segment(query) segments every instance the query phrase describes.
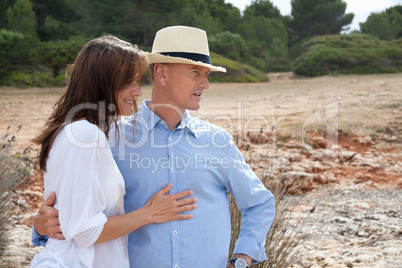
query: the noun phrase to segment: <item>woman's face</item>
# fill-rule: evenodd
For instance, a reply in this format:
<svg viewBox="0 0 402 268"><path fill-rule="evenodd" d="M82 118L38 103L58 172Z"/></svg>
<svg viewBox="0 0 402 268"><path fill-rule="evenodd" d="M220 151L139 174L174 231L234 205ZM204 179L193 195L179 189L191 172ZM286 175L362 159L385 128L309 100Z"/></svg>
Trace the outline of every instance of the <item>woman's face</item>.
<svg viewBox="0 0 402 268"><path fill-rule="evenodd" d="M142 95L140 85L139 87L138 81L133 81L129 86L117 93L117 105L119 109L120 113L119 115L125 116L129 116L130 115L134 112L134 105L136 101L136 98Z"/></svg>

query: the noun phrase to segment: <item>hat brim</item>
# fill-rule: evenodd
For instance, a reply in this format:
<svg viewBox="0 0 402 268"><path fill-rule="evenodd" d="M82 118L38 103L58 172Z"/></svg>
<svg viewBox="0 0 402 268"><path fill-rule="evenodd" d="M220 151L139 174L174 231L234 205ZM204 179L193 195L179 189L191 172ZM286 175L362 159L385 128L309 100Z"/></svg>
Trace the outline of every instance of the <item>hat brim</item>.
<svg viewBox="0 0 402 268"><path fill-rule="evenodd" d="M148 61L150 64L155 63L175 63L188 64L206 67L210 69L210 71L221 72L222 72L226 73L226 69L220 66L216 66L199 61L195 61L188 59L180 57L175 57L167 56L155 53L146 53L148 58Z"/></svg>

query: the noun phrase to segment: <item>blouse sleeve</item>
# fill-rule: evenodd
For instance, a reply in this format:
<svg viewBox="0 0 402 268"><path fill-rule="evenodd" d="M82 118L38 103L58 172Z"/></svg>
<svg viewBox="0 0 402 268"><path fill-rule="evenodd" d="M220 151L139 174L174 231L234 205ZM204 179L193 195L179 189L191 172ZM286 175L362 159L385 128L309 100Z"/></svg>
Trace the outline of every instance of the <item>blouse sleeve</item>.
<svg viewBox="0 0 402 268"><path fill-rule="evenodd" d="M103 162L106 148L99 145L99 136L104 134L94 125L86 124L77 129L77 125L71 124L65 127L59 134L53 145L49 159L52 158L55 169L49 175L49 185L55 187L49 191L56 191L56 201L55 208L59 210L59 219L63 234L66 239L74 239L79 247L84 248L93 245L100 235L107 220L104 210L106 205L105 200L104 190L102 186L102 172L101 168L105 166ZM73 138L80 141L76 142L67 134L72 130L71 126L75 126L71 133L75 133ZM48 169L51 169L52 161L48 165Z"/></svg>

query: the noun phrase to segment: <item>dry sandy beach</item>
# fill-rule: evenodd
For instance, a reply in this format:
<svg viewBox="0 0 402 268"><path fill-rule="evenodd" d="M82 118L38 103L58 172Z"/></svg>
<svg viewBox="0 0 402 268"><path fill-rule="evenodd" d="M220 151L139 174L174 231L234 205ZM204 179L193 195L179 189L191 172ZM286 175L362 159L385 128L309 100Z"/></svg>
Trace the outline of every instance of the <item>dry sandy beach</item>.
<svg viewBox="0 0 402 268"><path fill-rule="evenodd" d="M201 109L191 114L226 128L231 132L258 175L267 167L270 172L288 183L290 195L288 200L296 200L292 216L296 220L313 210L300 231L306 234L304 246L308 254L306 261L310 267L402 267L402 74L327 76L316 78L295 78L290 73L270 74L271 83L215 83L202 96ZM15 153L21 152L41 128L52 109L53 104L64 90L57 88L38 88L26 89L0 88L0 134L4 135L8 126L11 134L22 124L22 129L16 135ZM36 173L27 185L12 196L16 204L9 228L10 247L0 259L0 267L29 267L29 263L34 254L40 250L31 246L30 239L31 218L36 212L43 199L41 175ZM149 86L144 86L142 99L150 98ZM33 156L38 148L34 146Z"/></svg>

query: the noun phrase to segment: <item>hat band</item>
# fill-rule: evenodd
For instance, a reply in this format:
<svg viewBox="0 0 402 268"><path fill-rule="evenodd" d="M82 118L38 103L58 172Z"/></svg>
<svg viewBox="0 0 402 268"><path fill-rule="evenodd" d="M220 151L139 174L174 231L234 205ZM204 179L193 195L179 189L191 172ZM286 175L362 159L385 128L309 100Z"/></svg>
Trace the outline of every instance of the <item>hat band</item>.
<svg viewBox="0 0 402 268"><path fill-rule="evenodd" d="M174 57L185 58L193 61L202 62L207 64L211 64L210 56L203 54L194 53L180 52L159 52L159 54L166 56Z"/></svg>

